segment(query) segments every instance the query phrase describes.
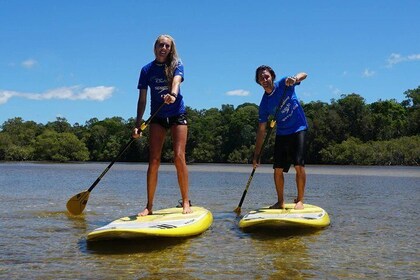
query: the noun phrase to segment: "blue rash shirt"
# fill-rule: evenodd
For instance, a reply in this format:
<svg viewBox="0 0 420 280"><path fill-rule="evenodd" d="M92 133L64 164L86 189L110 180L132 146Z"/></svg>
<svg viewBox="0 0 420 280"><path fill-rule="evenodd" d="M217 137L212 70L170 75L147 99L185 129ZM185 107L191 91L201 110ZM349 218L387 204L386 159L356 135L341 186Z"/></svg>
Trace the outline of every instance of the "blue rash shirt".
<svg viewBox="0 0 420 280"><path fill-rule="evenodd" d="M297 84L287 87L286 92L281 102L282 103L277 115L276 122L277 128L276 135L289 135L304 130L308 129L306 118L303 110L297 98L295 91L295 86L301 84L297 82ZM286 77L283 77L280 81L274 82L274 89L272 93L268 94L265 92L261 100L259 108L259 123L263 123L268 122L268 117L275 114L277 108L284 93Z"/></svg>
<svg viewBox="0 0 420 280"><path fill-rule="evenodd" d="M151 114L152 116L163 102L163 95L167 94L169 88L167 79L164 72L165 66L163 63L159 63L155 61L152 61L141 69L140 75L137 88L140 90L150 87L151 91L151 103L150 108ZM180 88L175 103L164 105L158 113L156 117L165 118L175 116L186 113L185 107L181 93L181 89ZM181 62L179 62L178 65L174 71L174 76L181 76L183 82L184 78L184 68Z"/></svg>

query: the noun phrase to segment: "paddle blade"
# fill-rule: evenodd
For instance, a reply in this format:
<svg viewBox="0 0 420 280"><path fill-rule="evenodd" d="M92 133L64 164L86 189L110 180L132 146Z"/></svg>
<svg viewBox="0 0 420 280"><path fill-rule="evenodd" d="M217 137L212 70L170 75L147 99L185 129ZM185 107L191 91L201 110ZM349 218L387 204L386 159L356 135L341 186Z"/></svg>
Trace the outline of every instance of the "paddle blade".
<svg viewBox="0 0 420 280"><path fill-rule="evenodd" d="M238 216L241 214L241 207L238 206L234 211Z"/></svg>
<svg viewBox="0 0 420 280"><path fill-rule="evenodd" d="M88 201L90 193L89 191L84 191L80 193L79 193L71 198L69 200L66 205L68 212L72 214L73 215L80 215L83 211Z"/></svg>

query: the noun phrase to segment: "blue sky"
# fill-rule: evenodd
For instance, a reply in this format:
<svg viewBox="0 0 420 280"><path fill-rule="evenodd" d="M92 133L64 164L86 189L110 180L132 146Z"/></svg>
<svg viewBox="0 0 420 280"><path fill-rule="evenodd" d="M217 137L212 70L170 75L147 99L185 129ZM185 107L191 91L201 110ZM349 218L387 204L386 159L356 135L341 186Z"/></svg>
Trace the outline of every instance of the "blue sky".
<svg viewBox="0 0 420 280"><path fill-rule="evenodd" d="M318 101L330 102L344 94L357 93L364 97L367 103L392 99L403 101L405 90L417 88L420 84L420 1L276 1L272 0L260 1L153 1L104 1L0 0L0 125L9 118L19 117L45 124L62 116L72 124L77 122L82 124L94 117L101 119L116 116L126 118L135 117L138 92L136 87L141 67L154 59L153 44L159 34L169 34L173 36L185 68L185 80L181 87L187 105L195 109L221 108L222 104L240 105L245 102L259 103L263 91L254 81L254 70L261 64L271 65L279 78L302 71L308 73L308 77L297 89L298 97L305 102Z"/></svg>

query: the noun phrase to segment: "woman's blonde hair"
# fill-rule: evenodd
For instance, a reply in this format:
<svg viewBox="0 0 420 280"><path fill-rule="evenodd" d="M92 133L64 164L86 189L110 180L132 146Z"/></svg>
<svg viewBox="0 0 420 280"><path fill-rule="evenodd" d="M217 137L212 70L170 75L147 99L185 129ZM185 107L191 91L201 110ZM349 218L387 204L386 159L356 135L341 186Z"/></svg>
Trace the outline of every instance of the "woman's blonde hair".
<svg viewBox="0 0 420 280"><path fill-rule="evenodd" d="M171 90L173 78L174 76L174 72L180 61L176 48L176 45L174 39L169 35L164 34L159 36L158 37L155 42L154 47L154 52L156 57L157 55L157 46L159 43L160 39L165 38L169 39L171 42L171 48L169 53L165 62L165 75L168 81L169 90Z"/></svg>

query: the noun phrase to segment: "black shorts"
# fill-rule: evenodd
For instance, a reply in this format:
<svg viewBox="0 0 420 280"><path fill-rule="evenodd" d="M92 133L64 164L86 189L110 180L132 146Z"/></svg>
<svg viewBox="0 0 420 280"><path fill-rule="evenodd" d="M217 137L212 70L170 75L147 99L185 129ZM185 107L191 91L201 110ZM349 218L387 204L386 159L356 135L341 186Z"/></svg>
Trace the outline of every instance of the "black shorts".
<svg viewBox="0 0 420 280"><path fill-rule="evenodd" d="M164 118L154 117L151 121L151 123L158 124L167 129L174 125L186 125L188 124L186 116L186 114L180 114L180 115Z"/></svg>
<svg viewBox="0 0 420 280"><path fill-rule="evenodd" d="M288 172L291 164L302 166L306 165L305 164L306 140L306 130L292 134L288 135L276 135L275 146L274 161L273 168L282 168L284 172Z"/></svg>

